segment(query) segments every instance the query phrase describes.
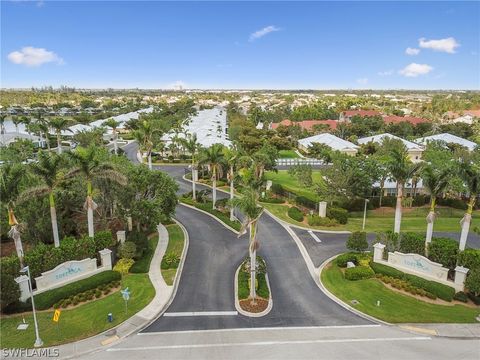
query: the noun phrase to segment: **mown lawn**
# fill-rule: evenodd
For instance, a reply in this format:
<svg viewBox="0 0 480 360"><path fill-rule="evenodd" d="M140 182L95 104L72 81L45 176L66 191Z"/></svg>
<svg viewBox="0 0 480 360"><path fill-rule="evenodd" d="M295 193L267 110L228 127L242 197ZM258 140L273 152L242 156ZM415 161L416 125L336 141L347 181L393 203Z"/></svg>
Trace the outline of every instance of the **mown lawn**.
<svg viewBox="0 0 480 360"><path fill-rule="evenodd" d="M350 281L345 279L340 269L336 264L331 263L329 267L324 268L321 274L321 281L328 290L347 304L362 312L384 321L392 323L476 323L475 317L480 313L480 307L472 308L456 304L452 306L432 304L421 301L409 296L397 293L389 289L378 280L374 279L370 279L355 281ZM356 300L360 303L356 305L350 304L352 300ZM377 300L380 300L380 306L376 306Z"/></svg>
<svg viewBox="0 0 480 360"><path fill-rule="evenodd" d="M290 149L291 150L280 150L279 153L279 158L300 158L300 157L295 151Z"/></svg>
<svg viewBox="0 0 480 360"><path fill-rule="evenodd" d="M266 180L272 180L273 183L277 183L281 185L285 190L293 192L298 195L304 196L314 201L319 201L314 186L308 188L300 184L295 177L289 175L287 170L280 170L276 173L271 171L266 172ZM318 171L312 171L312 179L314 183L318 183L321 179L321 173Z"/></svg>
<svg viewBox="0 0 480 360"><path fill-rule="evenodd" d="M173 253L181 258L184 246L184 241L185 241L183 232L179 225L175 224L171 224L166 226L169 236L169 241L164 257L168 254ZM170 268L168 269L161 269L162 275L167 285L172 285L178 268Z"/></svg>
<svg viewBox="0 0 480 360"><path fill-rule="evenodd" d="M69 310L62 310L58 325L52 321L53 310L38 312L37 317L39 324L39 331L45 347L74 341L95 335L119 324L136 313L147 305L153 299L155 292L147 274L130 274L123 278L123 288L128 287L131 293L127 313L125 311L125 303L120 292L118 291L100 299ZM0 344L1 348L32 348L35 341L35 332L32 312L25 314L25 319L29 326L26 331L16 330L17 326L22 322L22 315L9 316L1 318L1 338ZM113 313L113 322L109 323L106 318L108 313Z"/></svg>

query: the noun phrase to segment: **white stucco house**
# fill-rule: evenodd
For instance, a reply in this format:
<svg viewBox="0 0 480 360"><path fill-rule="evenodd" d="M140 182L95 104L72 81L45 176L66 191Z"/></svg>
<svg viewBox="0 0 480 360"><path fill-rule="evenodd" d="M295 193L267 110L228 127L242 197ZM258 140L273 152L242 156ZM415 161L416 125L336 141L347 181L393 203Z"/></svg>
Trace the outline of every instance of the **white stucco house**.
<svg viewBox="0 0 480 360"><path fill-rule="evenodd" d="M312 144L317 143L323 144L329 146L333 150L339 151L346 154L351 155L355 155L358 151L359 147L351 142L347 141L329 133L324 133L316 135L306 138L298 140L298 148L303 151L308 153L309 149Z"/></svg>
<svg viewBox="0 0 480 360"><path fill-rule="evenodd" d="M421 160L424 149L422 146L410 141L406 140L394 135L387 133L376 135L358 139L358 144L366 144L372 142L378 144L382 144L385 138L401 140L406 147L411 161L415 163L416 162L420 162Z"/></svg>
<svg viewBox="0 0 480 360"><path fill-rule="evenodd" d="M441 133L443 134L438 134L420 138L416 139L415 142L427 146L428 142L437 141L447 144L452 143L457 144L466 148L470 151L474 151L475 147L479 146L478 144L469 140L447 133Z"/></svg>

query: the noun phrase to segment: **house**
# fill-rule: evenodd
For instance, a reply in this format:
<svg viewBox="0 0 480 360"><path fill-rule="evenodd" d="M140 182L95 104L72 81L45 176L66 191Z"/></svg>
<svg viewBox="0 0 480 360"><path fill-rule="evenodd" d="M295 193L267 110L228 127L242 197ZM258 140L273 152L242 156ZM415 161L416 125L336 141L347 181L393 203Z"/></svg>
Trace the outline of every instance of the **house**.
<svg viewBox="0 0 480 360"><path fill-rule="evenodd" d="M438 134L425 137L416 139L415 142L426 146L428 142L434 141L438 141L443 142L446 144L452 143L460 145L466 148L470 151L472 151L479 145L476 143L460 137L447 133L441 133L443 134Z"/></svg>
<svg viewBox="0 0 480 360"><path fill-rule="evenodd" d="M278 123L271 123L270 128L274 130L276 130L280 125L287 126L297 126L301 127L301 128L309 131L313 130L314 126L317 125L326 125L330 127L330 129L335 130L338 124L338 120L307 120L296 122L292 122L291 120L285 119Z"/></svg>
<svg viewBox="0 0 480 360"><path fill-rule="evenodd" d="M329 133L324 133L316 135L306 138L298 140L298 148L303 151L308 153L309 148L312 144L317 143L323 144L329 146L333 150L339 151L346 154L351 155L355 155L358 151L359 147L351 142L347 141Z"/></svg>
<svg viewBox="0 0 480 360"><path fill-rule="evenodd" d="M408 122L412 124L413 125L417 125L421 123L429 122L429 120L423 118L407 116L401 117L403 116L383 116L384 123L387 124L393 123Z"/></svg>
<svg viewBox="0 0 480 360"><path fill-rule="evenodd" d="M474 118L480 118L480 110L465 110L460 113L452 112L454 111L449 111L445 113L444 117L451 121L455 123L457 122L461 122L469 124L472 124Z"/></svg>
<svg viewBox="0 0 480 360"><path fill-rule="evenodd" d="M385 138L393 139L397 139L403 142L407 149L410 158L412 162L417 162L421 161L422 154L424 150L423 147L417 144L388 133L381 134L358 139L358 144L366 144L372 142L377 144L381 144Z"/></svg>
<svg viewBox="0 0 480 360"><path fill-rule="evenodd" d="M382 114L381 113L375 110L348 110L350 111L345 111L341 112L339 117L339 121L351 121L351 118L355 116L366 117L380 116Z"/></svg>
<svg viewBox="0 0 480 360"><path fill-rule="evenodd" d="M10 144L15 142L20 139L25 140L29 140L33 142L36 147L42 147L46 145L45 140L43 140L39 137L34 135L29 134L20 132L19 133L15 132L8 132L0 135L0 146L9 146Z"/></svg>

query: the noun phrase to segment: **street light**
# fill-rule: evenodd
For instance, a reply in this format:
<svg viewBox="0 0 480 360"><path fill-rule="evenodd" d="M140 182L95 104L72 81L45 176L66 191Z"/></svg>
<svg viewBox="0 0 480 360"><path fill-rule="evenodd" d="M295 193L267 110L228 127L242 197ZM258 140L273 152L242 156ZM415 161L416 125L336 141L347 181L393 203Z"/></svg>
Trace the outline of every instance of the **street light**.
<svg viewBox="0 0 480 360"><path fill-rule="evenodd" d="M32 305L35 329L36 339L34 345L34 347L40 347L43 345L43 341L41 339L39 335L38 322L37 324L36 312L35 308L33 292L30 273L29 266L25 266L24 268L20 270L20 273L27 274L28 280L29 289Z"/></svg>
<svg viewBox="0 0 480 360"><path fill-rule="evenodd" d="M369 199L365 199L364 213L363 220L362 230L364 230L365 229L366 219L367 205L369 201Z"/></svg>

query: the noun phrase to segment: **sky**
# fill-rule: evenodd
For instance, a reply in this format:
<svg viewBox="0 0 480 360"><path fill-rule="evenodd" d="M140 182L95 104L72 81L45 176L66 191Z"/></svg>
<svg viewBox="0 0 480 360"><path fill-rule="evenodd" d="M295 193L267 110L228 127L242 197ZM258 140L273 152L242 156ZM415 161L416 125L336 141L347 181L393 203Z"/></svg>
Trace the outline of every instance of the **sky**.
<svg viewBox="0 0 480 360"><path fill-rule="evenodd" d="M183 88L228 89L480 89L480 2L379 2L297 2L202 2L119 1L91 2L1 0L1 88L21 88L62 85L80 88L172 88L180 84Z"/></svg>

